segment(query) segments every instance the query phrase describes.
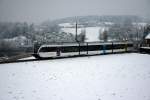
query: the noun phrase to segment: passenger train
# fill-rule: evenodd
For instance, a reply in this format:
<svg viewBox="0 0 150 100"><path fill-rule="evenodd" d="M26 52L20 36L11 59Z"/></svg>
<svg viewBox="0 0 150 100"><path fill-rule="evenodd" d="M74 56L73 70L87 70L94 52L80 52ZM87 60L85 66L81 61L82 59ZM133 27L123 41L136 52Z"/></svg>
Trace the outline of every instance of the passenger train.
<svg viewBox="0 0 150 100"><path fill-rule="evenodd" d="M133 43L131 42L109 42L105 43L97 42L87 42L85 43L68 43L50 44L52 45L48 44L42 45L34 51L34 57L38 59L47 58L62 57L75 56L86 55L103 54L111 53L126 52L131 51L133 48Z"/></svg>

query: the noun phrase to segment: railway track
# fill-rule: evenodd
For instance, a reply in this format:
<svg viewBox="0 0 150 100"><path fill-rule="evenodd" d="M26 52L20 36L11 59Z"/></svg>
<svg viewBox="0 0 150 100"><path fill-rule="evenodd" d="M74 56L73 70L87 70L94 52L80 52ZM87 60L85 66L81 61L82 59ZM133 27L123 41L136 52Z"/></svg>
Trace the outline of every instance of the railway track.
<svg viewBox="0 0 150 100"><path fill-rule="evenodd" d="M129 51L125 52L121 52L107 53L103 54L105 53L98 54L94 54L84 55L80 55L68 56L64 56L52 57L39 59L34 58L36 59L30 59L20 60L23 58L28 57L32 57L34 54L19 55L14 57L8 58L10 59L1 60L0 63L1 64L15 63L24 62L26 62L38 61L51 60L61 59L72 58L82 57L86 57L90 56L88 57L93 56L105 55L116 54L131 53L133 53L133 51Z"/></svg>

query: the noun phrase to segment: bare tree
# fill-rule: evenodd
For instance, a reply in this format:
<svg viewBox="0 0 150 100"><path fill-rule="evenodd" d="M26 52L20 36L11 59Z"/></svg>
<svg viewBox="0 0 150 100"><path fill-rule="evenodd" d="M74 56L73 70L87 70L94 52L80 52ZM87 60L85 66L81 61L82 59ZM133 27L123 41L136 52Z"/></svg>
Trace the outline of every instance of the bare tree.
<svg viewBox="0 0 150 100"><path fill-rule="evenodd" d="M101 40L105 42L109 41L108 40L108 31L106 30L102 31L104 32L99 31L99 40Z"/></svg>
<svg viewBox="0 0 150 100"><path fill-rule="evenodd" d="M76 37L78 37L78 41L81 42L85 42L86 38L86 32L85 28L81 30L81 33Z"/></svg>

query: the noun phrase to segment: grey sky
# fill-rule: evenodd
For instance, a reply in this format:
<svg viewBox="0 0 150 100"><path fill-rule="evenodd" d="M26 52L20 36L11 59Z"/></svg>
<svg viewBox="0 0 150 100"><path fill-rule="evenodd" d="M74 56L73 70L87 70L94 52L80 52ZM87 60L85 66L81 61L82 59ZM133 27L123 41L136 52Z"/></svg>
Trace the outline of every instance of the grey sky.
<svg viewBox="0 0 150 100"><path fill-rule="evenodd" d="M59 18L67 17L71 16L90 15L135 15L146 16L150 16L150 10L149 12L150 6L149 8L150 2L150 0L0 0L0 21L19 21L36 22L40 22L46 20L51 20Z"/></svg>

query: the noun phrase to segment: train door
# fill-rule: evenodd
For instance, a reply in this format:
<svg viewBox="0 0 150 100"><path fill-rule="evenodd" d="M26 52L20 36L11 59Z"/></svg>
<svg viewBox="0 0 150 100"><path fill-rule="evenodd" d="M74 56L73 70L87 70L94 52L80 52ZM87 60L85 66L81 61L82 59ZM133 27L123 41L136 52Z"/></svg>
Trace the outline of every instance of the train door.
<svg viewBox="0 0 150 100"><path fill-rule="evenodd" d="M106 54L106 44L103 44L103 54Z"/></svg>
<svg viewBox="0 0 150 100"><path fill-rule="evenodd" d="M61 49L62 48L58 47L56 49L56 54L57 56L61 56Z"/></svg>
<svg viewBox="0 0 150 100"><path fill-rule="evenodd" d="M83 43L80 43L79 46L79 55L83 55L87 54L87 45Z"/></svg>

